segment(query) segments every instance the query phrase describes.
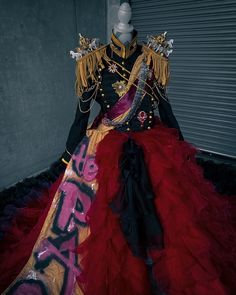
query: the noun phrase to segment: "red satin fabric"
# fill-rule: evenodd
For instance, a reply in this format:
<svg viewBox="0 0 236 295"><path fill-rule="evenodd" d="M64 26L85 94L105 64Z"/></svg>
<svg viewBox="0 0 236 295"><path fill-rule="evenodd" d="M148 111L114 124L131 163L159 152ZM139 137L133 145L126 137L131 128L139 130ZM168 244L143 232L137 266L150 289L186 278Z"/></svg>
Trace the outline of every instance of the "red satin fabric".
<svg viewBox="0 0 236 295"><path fill-rule="evenodd" d="M61 183L64 173L63 171L54 183L49 188L42 191L42 195L36 200L30 202L27 207L18 210L11 227L4 238L0 243L0 272L1 276L0 285L0 293L5 290L20 272L30 257L33 247L37 239L45 220L54 196L60 183Z"/></svg>
<svg viewBox="0 0 236 295"><path fill-rule="evenodd" d="M202 168L197 165L195 158L197 150L194 146L186 142L178 140L177 130L168 128L159 123L154 129L141 132L128 133L144 149L145 159L150 175L156 198L155 205L164 228L165 249L161 251L157 250L153 251L151 255L155 262L154 273L159 285L167 295L217 295L236 294L236 268L235 263L236 259L235 242L236 235L232 220L230 199L217 193L214 189L212 183L204 179ZM78 280L86 295L140 295L151 294L145 263L139 258L133 257L120 230L118 216L114 215L108 205L120 188L118 163L122 150L122 145L127 139L128 134L112 130L97 147L96 159L99 169L97 177L99 185L95 200L87 216L91 231L89 238L76 249L82 258L81 263L83 271Z"/></svg>

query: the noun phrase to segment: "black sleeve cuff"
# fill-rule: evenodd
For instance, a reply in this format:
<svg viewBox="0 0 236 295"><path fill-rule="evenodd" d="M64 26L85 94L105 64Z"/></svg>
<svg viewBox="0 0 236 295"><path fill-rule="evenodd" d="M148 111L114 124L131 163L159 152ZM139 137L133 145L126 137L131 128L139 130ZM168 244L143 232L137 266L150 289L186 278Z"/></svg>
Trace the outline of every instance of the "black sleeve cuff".
<svg viewBox="0 0 236 295"><path fill-rule="evenodd" d="M61 160L66 166L68 164L70 160L72 155L67 152L67 150L65 150L61 156Z"/></svg>

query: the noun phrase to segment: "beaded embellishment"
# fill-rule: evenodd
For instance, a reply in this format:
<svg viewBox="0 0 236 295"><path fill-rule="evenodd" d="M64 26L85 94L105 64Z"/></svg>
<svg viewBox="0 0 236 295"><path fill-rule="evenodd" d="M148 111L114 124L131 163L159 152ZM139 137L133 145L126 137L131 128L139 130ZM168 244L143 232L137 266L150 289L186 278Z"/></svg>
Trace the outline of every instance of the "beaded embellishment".
<svg viewBox="0 0 236 295"><path fill-rule="evenodd" d="M98 38L94 38L92 39L82 36L79 32L79 38L80 36L79 43L80 47L76 48L77 52L75 52L71 50L70 53L71 57L77 61L81 59L84 56L93 51L97 49L101 46L100 40Z"/></svg>
<svg viewBox="0 0 236 295"><path fill-rule="evenodd" d="M114 64L109 65L108 70L109 72L114 73L117 71L117 65L113 63Z"/></svg>
<svg viewBox="0 0 236 295"><path fill-rule="evenodd" d="M151 48L156 52L159 52L163 57L163 55L167 57L168 57L171 52L172 54L173 48L173 44L174 40L173 39L167 40L166 37L167 32L165 32L157 36L147 35L147 46Z"/></svg>
<svg viewBox="0 0 236 295"><path fill-rule="evenodd" d="M148 68L149 67L145 64L147 63L142 62L139 74L138 85L137 90L134 97L130 110L127 116L120 121L121 122L116 122L111 120L106 117L102 119L103 124L104 124L108 126L120 127L131 120L137 111L142 101L142 99L145 94L144 90L145 86L145 82L147 78Z"/></svg>
<svg viewBox="0 0 236 295"><path fill-rule="evenodd" d="M112 86L115 90L115 91L119 96L120 97L124 95L127 91L127 84L125 80L122 80L118 81L112 84Z"/></svg>
<svg viewBox="0 0 236 295"><path fill-rule="evenodd" d="M143 127L145 120L146 122L147 117L147 113L144 111L140 111L137 116L137 118L140 122L141 123L141 127Z"/></svg>

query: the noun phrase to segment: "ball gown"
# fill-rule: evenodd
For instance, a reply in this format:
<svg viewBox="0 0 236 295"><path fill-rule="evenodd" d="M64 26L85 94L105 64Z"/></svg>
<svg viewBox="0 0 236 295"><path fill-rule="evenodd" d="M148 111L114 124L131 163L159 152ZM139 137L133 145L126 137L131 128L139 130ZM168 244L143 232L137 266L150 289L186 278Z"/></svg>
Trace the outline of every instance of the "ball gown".
<svg viewBox="0 0 236 295"><path fill-rule="evenodd" d="M22 197L24 202L15 212L9 205L7 210L12 212L10 225L6 221L1 224L5 234L1 242L0 286L2 294L44 294L135 295L155 294L170 295L223 295L236 294L236 254L235 241L236 237L232 198L219 194L212 183L204 177L203 170L196 162L197 147L184 139L164 87L168 79L168 57L155 50L150 46L137 44L135 33L129 48L124 47L113 33L111 44L96 48L77 58L77 90L81 98L78 103L75 118L70 130L66 145L66 149L61 158L65 169L61 167L54 178L46 181L48 185L39 190L33 182ZM100 104L101 110L94 122L88 125L89 111L95 100ZM89 79L83 80L82 70ZM163 39L157 42L167 42L162 34ZM156 107L159 112L159 117L154 111Z"/></svg>

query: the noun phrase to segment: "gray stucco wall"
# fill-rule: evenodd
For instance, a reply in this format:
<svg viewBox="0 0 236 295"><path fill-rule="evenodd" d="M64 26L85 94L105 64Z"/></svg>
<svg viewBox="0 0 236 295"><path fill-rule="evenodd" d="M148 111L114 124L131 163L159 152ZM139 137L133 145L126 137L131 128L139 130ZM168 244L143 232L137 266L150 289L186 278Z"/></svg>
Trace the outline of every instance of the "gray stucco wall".
<svg viewBox="0 0 236 295"><path fill-rule="evenodd" d="M78 45L78 32L91 36L100 37L102 41L106 42L106 1L98 1L92 0L88 1L58 0L0 0L0 158L1 162L0 177L0 190L13 184L27 177L38 173L46 168L59 157L63 151L70 126L74 117L76 102L76 98L74 94L74 62L69 56L68 52Z"/></svg>
<svg viewBox="0 0 236 295"><path fill-rule="evenodd" d="M122 2L123 1L117 0L107 0L107 37L107 42L111 41L110 40L111 32L113 28L114 24L119 22L118 17L118 11L119 7Z"/></svg>

